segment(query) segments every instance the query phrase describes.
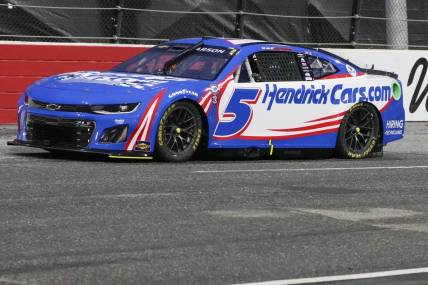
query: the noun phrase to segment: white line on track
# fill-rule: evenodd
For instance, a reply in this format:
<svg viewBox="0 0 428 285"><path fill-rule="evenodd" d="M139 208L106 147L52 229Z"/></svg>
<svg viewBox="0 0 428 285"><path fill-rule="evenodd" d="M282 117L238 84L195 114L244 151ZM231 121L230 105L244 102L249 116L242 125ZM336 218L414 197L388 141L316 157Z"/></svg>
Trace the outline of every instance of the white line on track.
<svg viewBox="0 0 428 285"><path fill-rule="evenodd" d="M423 169L428 168L428 165L422 165L418 166L387 166L365 167L354 167L332 168L327 167L323 168L289 168L267 169L241 169L219 170L202 170L194 171L191 173L235 173L258 172L297 172L320 171L335 171L358 170L382 170L405 169Z"/></svg>
<svg viewBox="0 0 428 285"><path fill-rule="evenodd" d="M34 283L29 283L20 281L7 278L0 277L0 283L5 283L9 285L27 285L36 284Z"/></svg>
<svg viewBox="0 0 428 285"><path fill-rule="evenodd" d="M5 199L0 199L0 203L25 202L41 202L51 201L74 200L88 200L95 199L93 200L106 199L126 199L149 198L159 198L179 195L179 193L139 193L137 194L112 194L98 195L66 196L56 196L34 197L17 198Z"/></svg>
<svg viewBox="0 0 428 285"><path fill-rule="evenodd" d="M358 280L363 279L376 278L396 276L413 274L428 273L428 266L423 268L418 268L397 270L376 272L355 274L330 276L320 277L306 278L296 279L280 280L261 282L247 283L235 284L238 285L287 285L308 284L330 282L339 281Z"/></svg>

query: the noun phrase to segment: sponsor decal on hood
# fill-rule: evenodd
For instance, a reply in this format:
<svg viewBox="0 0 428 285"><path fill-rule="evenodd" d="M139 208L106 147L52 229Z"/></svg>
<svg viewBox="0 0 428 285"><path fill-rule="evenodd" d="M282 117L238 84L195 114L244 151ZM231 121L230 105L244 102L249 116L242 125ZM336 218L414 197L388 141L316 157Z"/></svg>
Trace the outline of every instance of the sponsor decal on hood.
<svg viewBox="0 0 428 285"><path fill-rule="evenodd" d="M107 72L76 72L72 73L68 73L57 76L56 80L66 83L99 83L108 85L126 87L130 87L135 88L141 90L145 90L145 88L152 88L170 82L180 82L191 81L191 79L186 79L173 77L152 75L136 74L121 73Z"/></svg>

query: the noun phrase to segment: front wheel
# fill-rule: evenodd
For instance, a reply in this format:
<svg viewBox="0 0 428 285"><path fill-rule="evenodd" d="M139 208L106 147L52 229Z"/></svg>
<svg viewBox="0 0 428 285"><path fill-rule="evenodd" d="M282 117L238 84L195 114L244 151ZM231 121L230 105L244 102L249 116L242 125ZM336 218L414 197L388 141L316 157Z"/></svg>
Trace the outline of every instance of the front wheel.
<svg viewBox="0 0 428 285"><path fill-rule="evenodd" d="M168 107L161 118L157 132L156 147L156 152L159 158L162 160L174 162L180 162L188 160L197 152L202 140L202 132L203 126L201 116L196 106L189 102L177 102Z"/></svg>
<svg viewBox="0 0 428 285"><path fill-rule="evenodd" d="M371 105L363 103L358 103L351 108L345 115L340 126L336 149L337 149L339 155L346 158L364 158L369 156L373 151L379 142L380 124L376 109Z"/></svg>

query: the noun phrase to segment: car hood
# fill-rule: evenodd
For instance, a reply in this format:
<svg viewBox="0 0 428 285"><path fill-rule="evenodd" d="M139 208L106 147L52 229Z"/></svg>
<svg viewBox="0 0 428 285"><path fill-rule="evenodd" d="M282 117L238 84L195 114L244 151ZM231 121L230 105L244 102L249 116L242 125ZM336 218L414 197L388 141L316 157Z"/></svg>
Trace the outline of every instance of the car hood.
<svg viewBox="0 0 428 285"><path fill-rule="evenodd" d="M32 99L44 102L63 104L106 104L129 103L139 102L143 100L149 99L162 89L174 86L175 87L191 82L195 82L199 80L172 77L126 73L114 72L95 72L77 72L58 75L54 76L38 81L28 89L28 93Z"/></svg>

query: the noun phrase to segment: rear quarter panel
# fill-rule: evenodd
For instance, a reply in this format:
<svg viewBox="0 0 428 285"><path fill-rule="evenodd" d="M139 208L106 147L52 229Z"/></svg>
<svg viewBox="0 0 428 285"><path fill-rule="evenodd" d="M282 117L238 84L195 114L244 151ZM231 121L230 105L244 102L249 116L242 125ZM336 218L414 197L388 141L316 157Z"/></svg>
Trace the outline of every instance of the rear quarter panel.
<svg viewBox="0 0 428 285"><path fill-rule="evenodd" d="M374 105L381 115L383 130L388 130L391 125L391 120L404 121L404 111L402 105L402 97L393 96L393 85L400 85L399 81L389 77L361 74L363 75L332 79L300 82L240 83L231 83L219 98L218 103L215 108L217 122L212 132L209 146L214 148L255 147L268 147L271 142L277 147L292 148L332 148L336 146L337 133L345 113L355 104L359 102L367 102ZM400 137L396 135L388 135L384 134L384 144ZM238 100L233 98L237 96L242 98ZM395 126L400 123L394 122Z"/></svg>

